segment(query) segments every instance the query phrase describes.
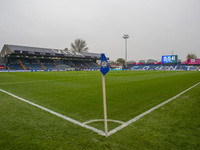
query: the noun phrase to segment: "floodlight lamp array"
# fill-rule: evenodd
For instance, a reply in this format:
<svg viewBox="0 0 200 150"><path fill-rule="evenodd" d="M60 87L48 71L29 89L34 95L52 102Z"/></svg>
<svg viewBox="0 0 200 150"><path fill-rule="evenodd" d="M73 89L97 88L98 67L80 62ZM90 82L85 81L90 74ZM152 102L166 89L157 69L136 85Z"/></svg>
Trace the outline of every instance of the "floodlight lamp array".
<svg viewBox="0 0 200 150"><path fill-rule="evenodd" d="M124 34L123 37L124 39L128 39L129 37L129 35L128 34Z"/></svg>

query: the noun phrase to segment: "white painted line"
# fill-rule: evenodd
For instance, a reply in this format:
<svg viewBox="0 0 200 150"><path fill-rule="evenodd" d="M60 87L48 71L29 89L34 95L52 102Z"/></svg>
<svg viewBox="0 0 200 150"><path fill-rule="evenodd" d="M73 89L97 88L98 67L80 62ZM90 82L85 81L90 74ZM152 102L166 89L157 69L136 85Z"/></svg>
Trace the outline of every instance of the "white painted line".
<svg viewBox="0 0 200 150"><path fill-rule="evenodd" d="M34 106L50 113L56 116L66 120L70 122L80 126L86 128L95 132L99 134L100 135L105 136L105 133L101 130L95 128L87 125L83 123L80 122L68 117L58 113L46 108L34 103L22 98L8 92L4 90L0 89L0 91L9 95L22 101Z"/></svg>
<svg viewBox="0 0 200 150"><path fill-rule="evenodd" d="M169 99L154 107L139 115L125 123L114 129L109 132L108 131L108 136L109 136L115 133L125 127L141 118L146 115L150 113L156 109L175 99L186 92L200 84L200 82L196 84L187 89L173 97Z"/></svg>
<svg viewBox="0 0 200 150"><path fill-rule="evenodd" d="M93 122L95 121L93 120L87 121L83 123L77 121L73 119L66 116L60 114L51 110L34 103L17 96L8 92L4 90L0 89L0 91L7 94L11 96L27 103L34 106L39 108L50 113L66 120L70 122L78 125L82 127L86 128L99 134L100 135L105 136L105 132L103 132L103 131L87 125L86 124ZM128 121L124 123L124 122L116 120L112 120L110 119L107 121L114 121L121 124L123 124L114 129L109 132L108 131L108 136L109 136L115 133L125 127L141 118L146 115L150 113L156 109L177 98L178 97L191 89L200 84L200 82L196 84L187 89L173 97L152 108L143 113ZM96 119L102 121L105 119Z"/></svg>
<svg viewBox="0 0 200 150"><path fill-rule="evenodd" d="M42 80L28 81L14 82L12 82L0 83L0 85L4 85L17 84L22 84L31 83L44 82L57 81L65 81L66 80L67 81L69 79L55 79L53 80ZM97 77L91 78L90 76L90 79L94 79ZM76 78L76 80L77 80L77 79Z"/></svg>
<svg viewBox="0 0 200 150"><path fill-rule="evenodd" d="M57 81L62 81L67 79L55 79L53 80L41 80L29 81L15 82L14 82L0 83L0 85L5 85L9 84L7 85L12 84L25 84L23 83L27 84L25 83L31 83L44 82Z"/></svg>
<svg viewBox="0 0 200 150"><path fill-rule="evenodd" d="M84 124L89 124L95 122L105 121L103 120L105 119L93 119L95 120L91 120L84 122L82 123ZM119 123L120 124L124 124L125 122L117 120L109 119L107 119L107 121L112 122Z"/></svg>

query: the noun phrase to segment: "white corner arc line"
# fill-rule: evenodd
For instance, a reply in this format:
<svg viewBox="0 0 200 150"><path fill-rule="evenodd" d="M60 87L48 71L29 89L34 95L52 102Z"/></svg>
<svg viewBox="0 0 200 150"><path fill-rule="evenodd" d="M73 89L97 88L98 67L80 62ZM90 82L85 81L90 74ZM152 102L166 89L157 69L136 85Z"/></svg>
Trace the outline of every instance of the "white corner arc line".
<svg viewBox="0 0 200 150"><path fill-rule="evenodd" d="M93 131L99 134L100 135L105 136L105 133L101 130L95 128L82 123L73 119L63 115L51 110L39 105L34 103L22 98L15 95L4 90L0 89L0 91L9 95L22 101L34 106L50 113L56 116L68 121L72 123L88 129Z"/></svg>
<svg viewBox="0 0 200 150"><path fill-rule="evenodd" d="M109 132L108 131L108 136L109 136L115 133L125 127L141 118L146 115L150 113L156 109L175 99L186 92L200 84L200 82L196 84L187 89L173 97L163 102L152 108L137 116L123 124L117 127Z"/></svg>
<svg viewBox="0 0 200 150"><path fill-rule="evenodd" d="M95 122L105 121L103 120L105 119L93 119L95 120L91 120L84 122L82 123L84 124L89 124ZM107 121L112 122L119 123L120 124L124 124L125 122L117 120L109 119L107 119Z"/></svg>

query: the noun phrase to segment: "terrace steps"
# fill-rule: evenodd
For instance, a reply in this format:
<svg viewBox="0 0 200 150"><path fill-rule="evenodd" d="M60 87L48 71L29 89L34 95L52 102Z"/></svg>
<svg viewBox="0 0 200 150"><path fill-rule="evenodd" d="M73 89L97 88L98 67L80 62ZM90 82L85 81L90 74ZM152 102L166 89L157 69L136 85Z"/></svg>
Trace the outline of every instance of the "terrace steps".
<svg viewBox="0 0 200 150"><path fill-rule="evenodd" d="M89 68L90 66L86 61L85 63Z"/></svg>
<svg viewBox="0 0 200 150"><path fill-rule="evenodd" d="M97 63L95 64L99 67L101 66Z"/></svg>
<svg viewBox="0 0 200 150"><path fill-rule="evenodd" d="M71 61L70 62L72 65L73 66L76 68L78 67Z"/></svg>
<svg viewBox="0 0 200 150"><path fill-rule="evenodd" d="M20 64L24 70L27 70L25 66L23 64L19 58L18 60Z"/></svg>
<svg viewBox="0 0 200 150"><path fill-rule="evenodd" d="M55 66L59 69L61 69L56 63Z"/></svg>
<svg viewBox="0 0 200 150"><path fill-rule="evenodd" d="M41 65L45 71L46 70L47 70L42 64Z"/></svg>

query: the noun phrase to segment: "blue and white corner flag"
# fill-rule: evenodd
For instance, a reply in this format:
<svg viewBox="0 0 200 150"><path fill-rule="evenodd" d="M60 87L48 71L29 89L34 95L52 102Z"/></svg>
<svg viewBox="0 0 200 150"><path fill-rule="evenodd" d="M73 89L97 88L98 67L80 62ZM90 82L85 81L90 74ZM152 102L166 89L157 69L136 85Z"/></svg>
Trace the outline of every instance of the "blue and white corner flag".
<svg viewBox="0 0 200 150"><path fill-rule="evenodd" d="M104 112L104 118L105 134L106 138L108 135L107 119L107 113L106 100L106 96L105 81L105 76L109 71L109 66L107 60L105 56L106 55L102 53L101 56L101 66L100 70L102 74L102 80L103 96Z"/></svg>
<svg viewBox="0 0 200 150"><path fill-rule="evenodd" d="M109 66L107 60L105 56L106 55L102 53L101 56L101 66L100 70L104 76L105 75L109 72Z"/></svg>

